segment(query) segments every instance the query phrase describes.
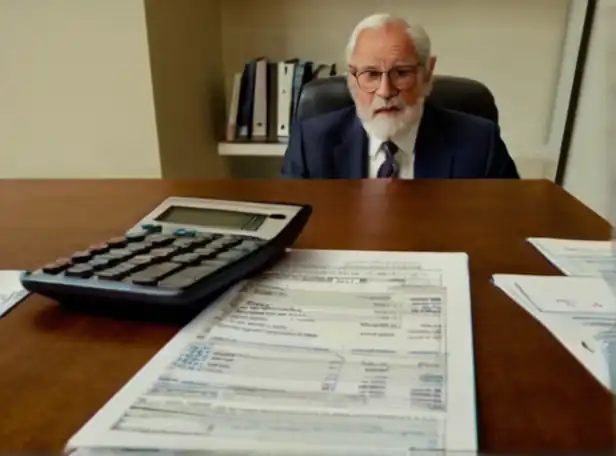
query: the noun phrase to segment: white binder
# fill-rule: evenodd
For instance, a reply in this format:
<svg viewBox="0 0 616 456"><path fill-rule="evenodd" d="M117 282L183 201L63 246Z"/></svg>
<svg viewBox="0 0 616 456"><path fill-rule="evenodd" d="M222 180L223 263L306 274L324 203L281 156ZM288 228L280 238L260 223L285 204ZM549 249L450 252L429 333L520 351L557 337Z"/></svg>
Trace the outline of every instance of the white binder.
<svg viewBox="0 0 616 456"><path fill-rule="evenodd" d="M237 120L239 108L240 91L241 87L242 73L235 73L233 80L232 94L229 107L227 127L226 133L226 137L227 141L234 141L237 137Z"/></svg>
<svg viewBox="0 0 616 456"><path fill-rule="evenodd" d="M278 62L278 94L277 98L278 102L277 117L278 126L277 131L278 138L281 140L288 140L290 133L292 114L292 94L295 66L295 62Z"/></svg>

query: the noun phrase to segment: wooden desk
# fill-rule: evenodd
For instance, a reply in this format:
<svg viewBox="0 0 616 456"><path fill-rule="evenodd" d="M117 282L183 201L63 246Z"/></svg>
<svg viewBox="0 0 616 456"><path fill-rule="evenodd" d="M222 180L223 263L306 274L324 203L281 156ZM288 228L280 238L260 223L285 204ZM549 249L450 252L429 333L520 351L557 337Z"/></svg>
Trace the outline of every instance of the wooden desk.
<svg viewBox="0 0 616 456"><path fill-rule="evenodd" d="M144 181L0 181L0 269L28 269L126 230L167 196L176 195L302 202L314 205L313 217L296 245L303 248L447 251L466 251L470 255L480 451L600 451L611 446L610 396L539 324L488 282L492 273L558 274L556 270L524 240L528 235L586 239L609 239L609 225L567 193L547 181L490 182L375 182L225 181L195 182ZM120 321L68 313L49 300L33 296L0 321L0 451L56 451L170 339L178 329L175 325Z"/></svg>

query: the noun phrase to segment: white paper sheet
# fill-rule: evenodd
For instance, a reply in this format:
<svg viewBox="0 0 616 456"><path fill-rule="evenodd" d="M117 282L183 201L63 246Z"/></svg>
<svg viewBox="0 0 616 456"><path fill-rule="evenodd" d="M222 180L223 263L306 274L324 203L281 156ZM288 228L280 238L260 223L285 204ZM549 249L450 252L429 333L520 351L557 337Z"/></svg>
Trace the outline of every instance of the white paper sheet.
<svg viewBox="0 0 616 456"><path fill-rule="evenodd" d="M493 276L494 283L550 331L600 383L609 388L610 382L608 365L599 347L599 342L605 333L612 333L616 324L616 300L608 283L601 278L589 277L540 276L526 275L502 275L498 274Z"/></svg>
<svg viewBox="0 0 616 456"><path fill-rule="evenodd" d="M528 241L556 267L564 274L572 276L603 277L610 275L616 275L616 245L609 241L570 240L566 239L544 238L529 238Z"/></svg>
<svg viewBox="0 0 616 456"><path fill-rule="evenodd" d="M229 451L270 454L402 455L412 448L423 449L473 451L477 450L470 296L468 281L468 258L466 254L296 250L263 277L241 284L207 309L171 340L102 410L69 441L68 448L104 448Z"/></svg>
<svg viewBox="0 0 616 456"><path fill-rule="evenodd" d="M18 304L29 294L22 286L19 278L22 271L12 270L2 270L0 273L0 318L7 313Z"/></svg>

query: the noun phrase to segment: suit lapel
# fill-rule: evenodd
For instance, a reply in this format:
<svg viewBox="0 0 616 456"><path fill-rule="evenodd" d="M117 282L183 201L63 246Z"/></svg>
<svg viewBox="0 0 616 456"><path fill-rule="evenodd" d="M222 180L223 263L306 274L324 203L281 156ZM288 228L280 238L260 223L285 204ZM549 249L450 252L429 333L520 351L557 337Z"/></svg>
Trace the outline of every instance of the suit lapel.
<svg viewBox="0 0 616 456"><path fill-rule="evenodd" d="M453 176L453 153L451 148L446 146L445 139L445 134L439 121L439 112L437 108L426 102L418 133L415 151L415 155L414 174L416 178L449 178Z"/></svg>
<svg viewBox="0 0 616 456"><path fill-rule="evenodd" d="M453 177L454 156L451 147L447 147L445 139L445 132L439 120L440 114L439 109L426 102L418 133L415 150L414 178L424 178L443 179ZM334 147L333 160L333 177L343 179L360 179L368 177L368 137L354 109L350 111L349 120L345 122L347 126L342 128L340 132L340 142Z"/></svg>
<svg viewBox="0 0 616 456"><path fill-rule="evenodd" d="M368 147L368 139L364 129L354 110L351 110L352 115L347 124L348 126L342 130L340 143L334 149L333 157L334 159L334 177L344 179L359 179L367 177L368 171L367 153Z"/></svg>

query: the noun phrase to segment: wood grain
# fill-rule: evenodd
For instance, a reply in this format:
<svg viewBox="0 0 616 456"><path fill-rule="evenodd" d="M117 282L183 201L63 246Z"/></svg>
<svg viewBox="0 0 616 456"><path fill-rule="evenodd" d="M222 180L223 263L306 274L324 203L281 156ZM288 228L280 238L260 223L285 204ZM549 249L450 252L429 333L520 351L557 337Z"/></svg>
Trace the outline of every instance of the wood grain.
<svg viewBox="0 0 616 456"><path fill-rule="evenodd" d="M559 273L524 240L531 235L586 239L610 239L609 224L549 181L421 181L399 182L369 181L264 181L236 180L208 181L7 181L0 181L0 269L27 269L126 230L167 196L176 195L312 203L315 212L296 245L303 248L417 251L464 251L470 254L471 283L480 451L602 451L611 447L610 396L542 327L489 282L492 273ZM177 324L136 322L69 313L49 300L33 295L0 321L0 451L56 451L177 332Z"/></svg>

